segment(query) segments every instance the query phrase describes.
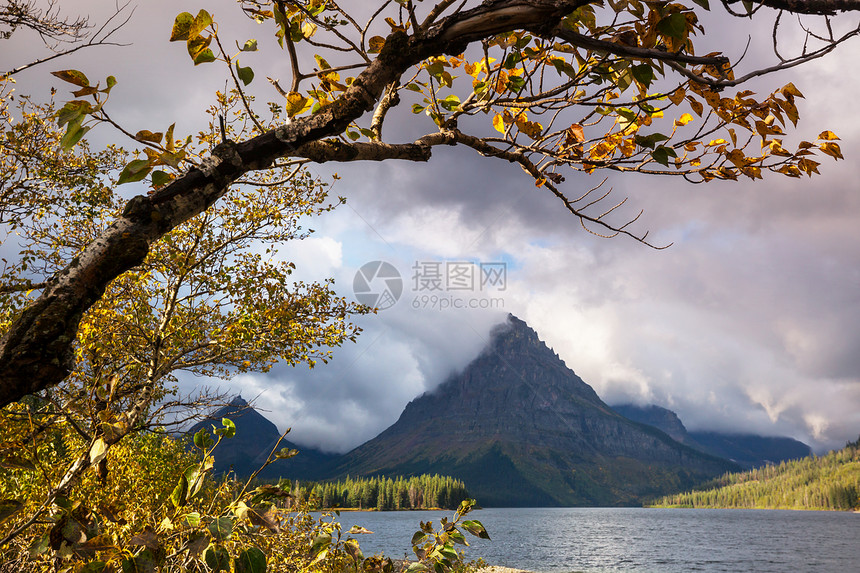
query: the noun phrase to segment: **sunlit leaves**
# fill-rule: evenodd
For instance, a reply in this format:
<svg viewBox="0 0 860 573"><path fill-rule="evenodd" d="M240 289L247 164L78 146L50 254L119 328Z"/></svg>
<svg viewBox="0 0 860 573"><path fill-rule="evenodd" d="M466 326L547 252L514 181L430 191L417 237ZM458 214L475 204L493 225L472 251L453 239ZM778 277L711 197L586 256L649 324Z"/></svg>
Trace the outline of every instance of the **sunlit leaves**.
<svg viewBox="0 0 860 573"><path fill-rule="evenodd" d="M205 10L201 9L195 17L186 11L176 16L170 37L170 41L186 41L188 53L195 65L215 61L215 54L209 46L213 38L212 34L203 35L204 30L213 24L212 16Z"/></svg>

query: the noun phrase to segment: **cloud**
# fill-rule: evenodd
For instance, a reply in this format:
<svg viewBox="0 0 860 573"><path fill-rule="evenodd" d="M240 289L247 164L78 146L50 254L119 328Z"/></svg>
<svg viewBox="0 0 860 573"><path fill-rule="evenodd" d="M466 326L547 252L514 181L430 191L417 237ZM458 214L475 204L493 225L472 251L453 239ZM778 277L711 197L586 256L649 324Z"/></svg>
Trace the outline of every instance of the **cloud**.
<svg viewBox="0 0 860 573"><path fill-rule="evenodd" d="M316 281L333 275L339 292L350 297L354 274L365 262L384 259L397 267L404 279L404 295L394 308L358 320L365 330L357 344L338 349L331 364L310 369L277 367L267 375L240 376L223 385L257 400L281 429L293 426L291 437L300 443L340 451L353 447L395 422L406 403L467 364L483 347L491 326L510 311L527 321L606 401L656 403L676 410L688 427L791 435L821 448L838 446L860 433L860 259L857 222L860 218L860 116L853 112L860 79L854 74L856 42L810 64L753 81L750 85L760 96L791 81L807 96L798 102L802 120L785 143L812 140L826 128L838 133L846 161L822 160L821 176L792 180L773 175L763 181L691 185L680 179L610 173L603 189L613 188L611 199L631 198L616 214L621 222L645 210L635 229L648 232L653 244L674 246L658 252L624 238L605 240L586 233L551 193L537 187L517 166L458 147L435 149L431 162L312 166L323 179L340 173L331 193L348 196L348 204L312 223L317 232L310 239L282 247L279 255L297 263L297 278ZM199 8L187 3L150 2L120 37L133 46L88 50L62 61L62 67L82 68L93 79L115 74L119 81L108 105L113 117L132 129L163 129L177 120L177 133L194 133L206 127L202 110L214 101L213 92L224 87L224 69L215 65L193 67L181 45L165 41L176 12ZM441 297L427 309L411 281L415 262L506 262L507 290L498 294L505 308L440 311ZM262 78L287 76L286 58L276 56L271 30L237 17L235 4L225 2L210 8L235 38L258 37L262 52L246 57L258 76L252 90L262 102L275 97ZM753 45L741 65L747 71L770 61L770 24L709 16L700 53L729 46L739 58L749 33ZM385 134L393 142L411 141L435 128L429 119L402 106L391 113ZM55 81L40 69L20 77L18 92L44 94ZM599 184L604 176L570 174L561 189L573 197ZM32 53L23 41L20 50L3 51L0 60ZM104 125L91 133L99 142L115 137ZM798 36L787 35L785 46L803 46ZM486 300L486 292L464 297Z"/></svg>

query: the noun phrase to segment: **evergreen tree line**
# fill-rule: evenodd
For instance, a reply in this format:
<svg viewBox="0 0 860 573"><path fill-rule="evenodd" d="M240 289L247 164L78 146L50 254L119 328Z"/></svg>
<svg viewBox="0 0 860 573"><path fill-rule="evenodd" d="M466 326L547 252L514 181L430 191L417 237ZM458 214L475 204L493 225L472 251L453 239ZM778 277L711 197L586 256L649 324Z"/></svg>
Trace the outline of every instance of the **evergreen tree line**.
<svg viewBox="0 0 860 573"><path fill-rule="evenodd" d="M352 478L348 476L343 480L322 482L296 482L292 484L289 505L300 506L305 503L316 509L327 509L342 508L386 511L391 510L456 509L462 501L470 498L463 481L447 476L425 474L406 478L402 477L392 478L383 476L363 478Z"/></svg>
<svg viewBox="0 0 860 573"><path fill-rule="evenodd" d="M860 509L860 439L840 450L832 451L822 457L814 456L755 469L746 472L726 474L694 491L666 496L656 502L653 506L670 507L799 509L818 510L845 510Z"/></svg>

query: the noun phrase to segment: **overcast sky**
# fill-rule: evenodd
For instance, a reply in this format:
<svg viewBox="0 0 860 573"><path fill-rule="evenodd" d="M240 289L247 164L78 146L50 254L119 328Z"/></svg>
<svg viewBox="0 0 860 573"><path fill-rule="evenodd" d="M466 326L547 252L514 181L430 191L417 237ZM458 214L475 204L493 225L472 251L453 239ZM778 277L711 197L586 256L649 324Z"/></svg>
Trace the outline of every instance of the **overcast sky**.
<svg viewBox="0 0 860 573"><path fill-rule="evenodd" d="M823 59L755 82L761 93L791 81L804 93L798 135L809 140L826 128L838 133L846 162L822 158L821 177L797 180L767 175L764 181L691 185L679 179L616 174L570 175L562 188L572 197L606 178L618 198L630 196L630 214L644 208L640 227L655 244L674 244L666 250L653 250L626 238L603 239L587 234L551 195L510 164L481 157L464 148L436 149L429 164L388 163L313 167L322 178L340 175L331 192L348 197L348 203L310 225L318 232L302 243L283 246L280 255L296 262L301 278L335 277L339 293L352 297L355 276L366 262L386 261L402 275L403 292L394 306L358 321L365 330L357 342L337 351L333 363L313 369L278 367L266 375L243 375L217 385L251 399L283 430L291 425L294 442L343 452L373 437L397 419L405 404L466 365L487 342L490 328L511 312L527 322L607 403L652 403L675 410L688 428L793 436L820 450L839 446L860 435L860 119L855 111L860 82L856 74L857 40ZM129 47L97 48L18 76L18 92L37 95L58 84L47 72L75 66L94 79L114 74L119 82L111 97L111 115L130 129L162 130L175 120L177 133L194 133L205 125L201 111L224 84L223 70L213 65L192 67L181 45L166 42L176 12L197 10L205 3L157 0L141 4L120 37ZM205 2L228 38L258 37L262 51L246 59L258 75L253 86L262 101L275 98L264 76L287 77L288 61L273 45L271 30L244 21L231 1ZM475 263L459 271L507 272L480 288L430 293L414 280L456 262ZM737 21L719 20L707 45L737 58L748 38ZM426 118L404 112L387 129L394 141L406 141L432 128ZM39 52L38 42L20 36L0 52L3 70ZM745 66L768 61L769 21L757 24ZM62 2L68 11L104 10L104 2ZM490 308L470 310L439 308L454 301ZM104 128L93 139L116 137ZM184 380L186 389L206 381ZM464 273L451 286L463 288Z"/></svg>

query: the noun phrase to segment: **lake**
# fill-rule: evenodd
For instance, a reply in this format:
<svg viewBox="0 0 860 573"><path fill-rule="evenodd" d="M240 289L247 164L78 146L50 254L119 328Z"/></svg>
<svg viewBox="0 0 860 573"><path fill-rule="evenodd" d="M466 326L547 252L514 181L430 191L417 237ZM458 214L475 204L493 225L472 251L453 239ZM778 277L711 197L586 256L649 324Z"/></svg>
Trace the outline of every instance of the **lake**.
<svg viewBox="0 0 860 573"><path fill-rule="evenodd" d="M710 572L803 573L819 572L834 573L860 572L860 514L841 512L820 512L760 510L606 508L552 508L548 509L492 508L472 512L469 517L481 521L489 531L491 542L466 534L470 544L466 554L467 559L482 558L490 564L548 573L586 572L677 573L696 571ZM420 521L432 520L436 529L442 516L452 516L454 512L436 511L410 512L343 512L339 519L346 531L354 524L362 525L375 533L357 536L366 557L380 551L393 558L414 557L409 542Z"/></svg>

